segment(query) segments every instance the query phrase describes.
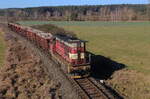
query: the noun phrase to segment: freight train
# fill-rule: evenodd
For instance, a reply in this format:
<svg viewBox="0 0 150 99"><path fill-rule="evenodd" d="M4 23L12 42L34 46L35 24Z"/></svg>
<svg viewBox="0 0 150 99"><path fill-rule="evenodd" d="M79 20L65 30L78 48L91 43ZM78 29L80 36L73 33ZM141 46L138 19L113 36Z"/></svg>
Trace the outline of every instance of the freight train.
<svg viewBox="0 0 150 99"><path fill-rule="evenodd" d="M12 23L8 23L8 27L13 31L29 40L35 44L39 47L43 49L46 53L51 55L53 60L60 64L61 68L69 77L74 78L81 78L86 77L90 75L91 66L90 65L90 55L86 50L86 41L84 41L74 37L62 34L59 33L59 34L46 33L42 31L35 29L34 29L30 27L24 26L18 24Z"/></svg>

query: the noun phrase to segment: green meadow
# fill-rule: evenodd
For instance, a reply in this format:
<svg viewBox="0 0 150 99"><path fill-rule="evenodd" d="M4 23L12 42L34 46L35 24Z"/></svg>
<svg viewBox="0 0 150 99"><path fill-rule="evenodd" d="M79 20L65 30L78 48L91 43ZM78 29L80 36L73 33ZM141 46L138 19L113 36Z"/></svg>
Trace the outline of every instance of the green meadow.
<svg viewBox="0 0 150 99"><path fill-rule="evenodd" d="M54 24L65 29L66 30L73 31L80 38L88 41L87 46L88 51L89 51L97 55L101 55L109 58L120 63L124 64L128 67L127 68L136 70L145 74L150 74L150 22L96 22L92 21L82 22L78 22L70 21L72 22L62 21L58 21L60 22L54 21L20 21L19 23L21 24L30 26L31 25L53 24Z"/></svg>

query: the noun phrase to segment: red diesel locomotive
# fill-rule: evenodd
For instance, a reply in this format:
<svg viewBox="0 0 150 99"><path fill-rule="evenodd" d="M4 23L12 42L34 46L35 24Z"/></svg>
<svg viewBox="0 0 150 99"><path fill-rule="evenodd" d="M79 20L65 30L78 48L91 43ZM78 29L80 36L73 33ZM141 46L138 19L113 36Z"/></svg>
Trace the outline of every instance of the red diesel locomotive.
<svg viewBox="0 0 150 99"><path fill-rule="evenodd" d="M36 43L36 45L40 47L45 51L48 53L50 53L52 57L52 59L60 64L63 71L73 78L80 78L89 76L91 67L90 66L90 57L86 50L86 41L85 41L72 37L62 34L56 34L46 33L42 31L28 27L27 27L12 23L9 23L8 26L11 30L17 33L31 41L35 43Z"/></svg>

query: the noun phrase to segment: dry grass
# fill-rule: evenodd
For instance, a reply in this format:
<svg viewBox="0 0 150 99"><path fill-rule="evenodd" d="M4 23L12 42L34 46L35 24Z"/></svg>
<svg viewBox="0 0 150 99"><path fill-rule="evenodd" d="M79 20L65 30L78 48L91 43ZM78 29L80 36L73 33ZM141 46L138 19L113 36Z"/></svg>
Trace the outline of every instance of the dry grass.
<svg viewBox="0 0 150 99"><path fill-rule="evenodd" d="M112 87L123 95L124 95L126 99L150 99L150 80L149 76L146 76L141 73L131 70L121 70L117 72L116 72L112 75L112 79L108 80L107 81L108 84L112 86Z"/></svg>

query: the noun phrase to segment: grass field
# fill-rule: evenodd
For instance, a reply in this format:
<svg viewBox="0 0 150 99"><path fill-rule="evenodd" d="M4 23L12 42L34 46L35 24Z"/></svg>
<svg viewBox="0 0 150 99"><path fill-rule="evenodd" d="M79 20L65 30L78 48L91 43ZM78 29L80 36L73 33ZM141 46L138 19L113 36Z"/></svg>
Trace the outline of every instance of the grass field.
<svg viewBox="0 0 150 99"><path fill-rule="evenodd" d="M4 59L5 53L5 45L3 35L3 33L0 29L0 67L4 64L4 60L5 58Z"/></svg>
<svg viewBox="0 0 150 99"><path fill-rule="evenodd" d="M43 21L27 21L23 22L20 22L20 23L25 25L50 24L54 24L67 30L72 31L77 34L78 37L85 40L89 41L88 45L87 47L89 51L97 55L102 55L118 62L121 63L125 64L127 67L127 68L136 70L141 72L145 74L150 74L150 61L149 63L150 55L150 29L150 22L89 22L70 22L62 21L58 22L50 21L47 22Z"/></svg>

